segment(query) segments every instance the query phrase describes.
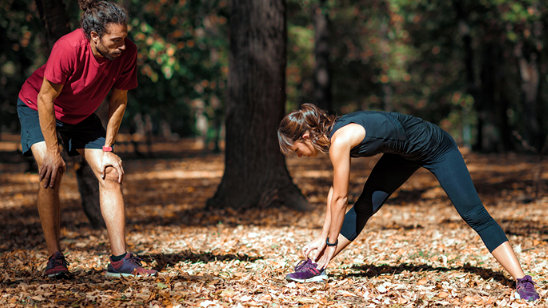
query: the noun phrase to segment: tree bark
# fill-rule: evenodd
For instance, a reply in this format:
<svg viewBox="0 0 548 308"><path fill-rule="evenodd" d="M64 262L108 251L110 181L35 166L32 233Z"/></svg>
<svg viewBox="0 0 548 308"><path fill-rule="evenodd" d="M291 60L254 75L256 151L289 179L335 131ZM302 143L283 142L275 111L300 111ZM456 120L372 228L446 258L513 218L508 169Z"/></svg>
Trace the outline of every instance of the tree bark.
<svg viewBox="0 0 548 308"><path fill-rule="evenodd" d="M459 26L459 33L462 39L463 47L463 58L465 71L466 91L473 99L475 105L479 103L478 88L474 66L475 51L472 44L472 37L469 22L469 13L460 0L453 1ZM467 114L468 110L467 108L463 108L463 128L462 137L464 145L471 147L472 145L470 134L471 128L471 124L468 120L469 114Z"/></svg>
<svg viewBox="0 0 548 308"><path fill-rule="evenodd" d="M314 101L317 106L333 114L331 87L331 77L329 57L329 27L329 16L327 12L326 0L320 0L318 5L315 9L314 16L315 40L314 52L315 56L314 87Z"/></svg>
<svg viewBox="0 0 548 308"><path fill-rule="evenodd" d="M98 190L98 182L91 169L84 159L80 158L78 163L74 164L76 169L76 173L83 209L92 227L96 228L105 227L104 221L100 211L99 195ZM66 12L64 4L62 0L35 0L41 19L44 23L48 45L50 49L57 39L71 31L68 24L69 19ZM68 158L65 154L65 160Z"/></svg>
<svg viewBox="0 0 548 308"><path fill-rule="evenodd" d="M229 207L241 209L284 205L288 207L301 210L308 209L309 205L297 187L293 183L285 164L285 159L279 149L276 131L283 114L286 97L285 90L286 50L287 32L285 16L285 0L232 0L230 22L230 47L229 70L226 109L226 134L225 167L224 175L216 193L207 203L207 207Z"/></svg>
<svg viewBox="0 0 548 308"><path fill-rule="evenodd" d="M517 45L514 51L519 67L525 119L525 139L529 144L533 148L540 152L543 141L542 135L540 132L541 123L537 114L539 100L540 78L540 71L537 59L538 55L535 50L531 50L525 55L523 45Z"/></svg>

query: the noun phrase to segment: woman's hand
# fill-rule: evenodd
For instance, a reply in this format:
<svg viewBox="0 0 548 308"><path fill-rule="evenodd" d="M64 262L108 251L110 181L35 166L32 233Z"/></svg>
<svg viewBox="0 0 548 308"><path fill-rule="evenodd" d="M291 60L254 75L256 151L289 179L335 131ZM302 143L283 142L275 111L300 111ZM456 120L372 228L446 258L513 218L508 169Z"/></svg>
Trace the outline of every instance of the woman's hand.
<svg viewBox="0 0 548 308"><path fill-rule="evenodd" d="M316 261L323 251L326 245L325 238L319 238L315 240L306 245L302 248L302 253L305 258L308 258L312 260L312 261Z"/></svg>
<svg viewBox="0 0 548 308"><path fill-rule="evenodd" d="M336 251L336 246L327 246L325 249L323 254L317 263L317 269L321 270L320 271L326 268L329 263L334 256Z"/></svg>

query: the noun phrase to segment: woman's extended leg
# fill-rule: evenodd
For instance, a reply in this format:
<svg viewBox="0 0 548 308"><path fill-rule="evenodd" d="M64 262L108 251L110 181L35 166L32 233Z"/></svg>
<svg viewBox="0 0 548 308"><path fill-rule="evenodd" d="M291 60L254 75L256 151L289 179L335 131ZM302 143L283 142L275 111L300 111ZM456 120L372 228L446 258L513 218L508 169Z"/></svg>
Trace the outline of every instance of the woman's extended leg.
<svg viewBox="0 0 548 308"><path fill-rule="evenodd" d="M481 201L473 184L469 173L461 154L456 146L455 147L437 158L436 161L424 166L434 174L454 205L461 217L478 233L488 249L502 266L516 279L525 277L523 271L513 251L503 230L487 211Z"/></svg>

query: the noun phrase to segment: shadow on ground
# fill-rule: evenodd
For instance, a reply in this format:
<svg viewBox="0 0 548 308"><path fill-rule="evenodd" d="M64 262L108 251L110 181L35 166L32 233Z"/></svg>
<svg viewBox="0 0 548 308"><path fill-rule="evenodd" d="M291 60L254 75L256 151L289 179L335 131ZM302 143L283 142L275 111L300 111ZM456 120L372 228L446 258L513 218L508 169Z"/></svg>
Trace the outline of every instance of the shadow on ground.
<svg viewBox="0 0 548 308"><path fill-rule="evenodd" d="M502 272L494 271L489 269L468 265L453 267L434 267L424 264L417 265L404 263L397 266L385 265L376 265L370 264L359 266L353 266L352 270L357 270L360 272L340 275L341 278L350 277L362 277L371 278L380 276L384 274L388 274L392 275L401 273L406 271L415 273L428 271L429 272L466 272L480 276L482 279L487 280L493 279L503 285L510 287L514 287L514 281L511 280L505 277Z"/></svg>

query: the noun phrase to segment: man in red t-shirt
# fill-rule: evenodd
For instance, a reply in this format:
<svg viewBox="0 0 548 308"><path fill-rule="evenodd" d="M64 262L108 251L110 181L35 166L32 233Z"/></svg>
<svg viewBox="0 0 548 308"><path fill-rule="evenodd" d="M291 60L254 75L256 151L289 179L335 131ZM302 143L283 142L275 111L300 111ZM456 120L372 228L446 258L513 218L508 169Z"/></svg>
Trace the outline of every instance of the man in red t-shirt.
<svg viewBox="0 0 548 308"><path fill-rule="evenodd" d="M21 140L24 155L34 155L39 168L40 186L38 194L38 209L49 255L45 274L50 277L66 276L69 272L59 244L60 217L59 186L66 165L60 153L58 135L69 155L82 155L95 173L99 182L101 212L107 227L112 253L106 275L112 277L146 275L157 275L156 271L141 267L140 259L126 250L124 204L121 185L124 172L121 159L113 151L113 145L127 105L127 91L137 87L136 66L137 48L127 37L127 16L124 10L114 3L98 0L79 0L83 13L80 28L60 38L55 44L46 64L35 71L25 82L19 94L17 109L21 125ZM94 113L109 93L109 116L106 131Z"/></svg>

